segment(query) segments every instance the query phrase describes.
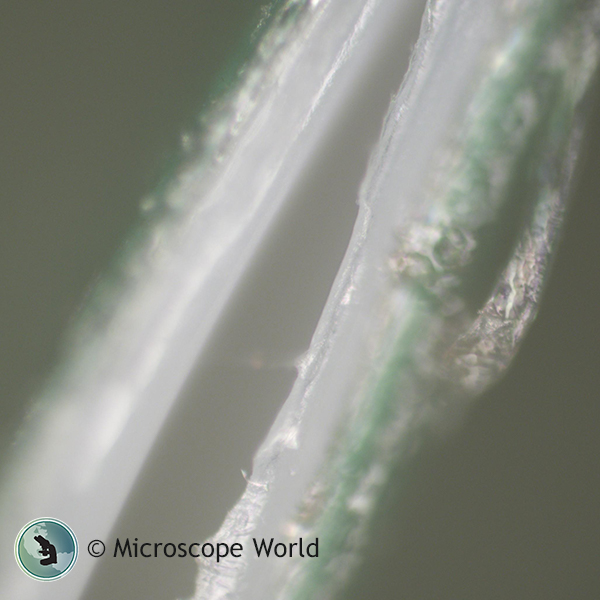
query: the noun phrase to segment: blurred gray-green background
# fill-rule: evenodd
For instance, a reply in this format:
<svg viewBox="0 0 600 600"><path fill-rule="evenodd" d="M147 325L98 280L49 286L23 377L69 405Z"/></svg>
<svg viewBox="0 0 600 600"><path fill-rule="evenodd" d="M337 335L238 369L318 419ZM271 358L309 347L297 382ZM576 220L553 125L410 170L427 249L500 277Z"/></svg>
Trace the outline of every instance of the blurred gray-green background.
<svg viewBox="0 0 600 600"><path fill-rule="evenodd" d="M221 75L243 51L263 3L258 0L204 0L170 3L148 0L144 2L22 2L0 7L0 29L2 110L0 114L0 407L0 453L4 454L29 402L60 355L60 337L136 221L140 199L154 188L179 145L180 137L222 82ZM600 598L600 517L599 426L600 256L600 168L600 124L595 111L589 127L568 223L540 314L508 376L474 405L456 431L426 445L386 496L386 515L378 520L364 567L355 577L350 598L455 599ZM249 469L251 456L294 379L293 358L306 348L350 231L355 212L353 193L395 81L391 81L376 104L361 98L346 118L365 126L336 143L356 149L356 173L344 177L346 166L316 156L312 182L282 221L276 256L266 248L229 310L203 368L194 375L116 529L122 535L181 540L195 509L199 514L194 539L210 536L245 484L239 469ZM195 564L114 565L104 558L85 598L172 598L192 594ZM404 68L391 48L385 73ZM162 524L145 531L149 514ZM329 203L329 197L346 198L345 205ZM419 16L409 26L415 35ZM273 299L265 316L265 299Z"/></svg>
<svg viewBox="0 0 600 600"><path fill-rule="evenodd" d="M126 3L101 1L88 3L74 1L40 2L4 3L0 9L0 82L3 103L0 118L1 159L0 242L0 271L2 279L0 318L3 417L0 432L4 443L15 418L22 414L22 404L41 383L44 372L57 356L57 344L62 331L80 307L86 293L106 267L138 215L140 199L155 187L171 158L177 154L181 135L208 101L211 90L218 87L220 74L239 48L259 10L260 1L181 1L174 4L151 0Z"/></svg>

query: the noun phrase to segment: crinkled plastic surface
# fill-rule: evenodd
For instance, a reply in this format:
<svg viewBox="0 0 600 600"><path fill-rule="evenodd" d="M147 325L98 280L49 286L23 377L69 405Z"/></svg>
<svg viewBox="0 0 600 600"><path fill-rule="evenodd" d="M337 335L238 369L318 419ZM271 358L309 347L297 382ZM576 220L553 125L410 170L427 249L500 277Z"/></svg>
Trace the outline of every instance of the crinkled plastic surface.
<svg viewBox="0 0 600 600"><path fill-rule="evenodd" d="M596 67L598 6L550 1L497 2L476 0L464 2L429 2L410 72L391 108L360 194L360 212L353 236L310 349L299 366L299 379L257 457L248 489L213 540L238 541L248 547L252 537L294 542L319 540L320 558L262 560L249 553L244 561L222 565L210 562L201 566L197 598L329 598L340 588L355 565L390 467L418 440L420 430L442 411L459 410L466 400L489 384L508 365L535 314L561 218L579 138L578 108ZM487 290L488 300L478 303L471 280L482 270L480 258L491 251L495 261L485 267L496 273L496 286ZM494 228L508 226L515 231L508 255L490 245Z"/></svg>

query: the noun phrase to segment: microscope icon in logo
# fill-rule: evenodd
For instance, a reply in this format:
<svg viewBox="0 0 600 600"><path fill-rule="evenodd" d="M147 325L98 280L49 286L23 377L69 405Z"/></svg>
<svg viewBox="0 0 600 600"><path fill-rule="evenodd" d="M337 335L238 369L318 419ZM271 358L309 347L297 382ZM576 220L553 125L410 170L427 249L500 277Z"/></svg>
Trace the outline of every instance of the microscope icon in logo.
<svg viewBox="0 0 600 600"><path fill-rule="evenodd" d="M47 565L58 564L56 547L52 544L47 539L40 535L38 535L33 537L41 546L40 554L49 558L40 559L40 564L45 566Z"/></svg>
<svg viewBox="0 0 600 600"><path fill-rule="evenodd" d="M78 544L74 533L66 524L56 519L38 519L27 524L18 535L15 544L15 554L17 562L23 571L32 578L45 581L56 580L66 575L74 566L78 553Z"/></svg>

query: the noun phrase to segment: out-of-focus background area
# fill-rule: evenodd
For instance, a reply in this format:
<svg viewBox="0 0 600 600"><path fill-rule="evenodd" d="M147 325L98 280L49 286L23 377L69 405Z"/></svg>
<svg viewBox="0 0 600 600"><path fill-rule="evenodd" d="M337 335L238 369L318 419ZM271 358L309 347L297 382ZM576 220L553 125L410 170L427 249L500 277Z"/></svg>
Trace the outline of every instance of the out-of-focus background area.
<svg viewBox="0 0 600 600"><path fill-rule="evenodd" d="M0 309L3 418L0 427L3 444L23 410L23 403L39 386L49 366L57 359L60 335L84 302L85 296L126 239L126 234L138 218L140 200L155 187L179 150L181 134L188 129L210 96L259 15L261 1L184 1L170 7L159 1L120 3L102 1L89 4L68 0L56 3L22 2L0 7L0 85L3 93L0 120L1 184L0 215L0 271L2 279Z"/></svg>
<svg viewBox="0 0 600 600"><path fill-rule="evenodd" d="M81 3L68 0L58 3L23 2L0 8L0 87L3 96L0 117L0 464L34 395L60 356L62 336L139 216L139 201L156 187L180 146L180 138L243 57L254 27L261 17L262 1L204 0L177 2ZM600 122L593 107L565 233L538 319L508 375L470 408L460 426L441 436L433 435L410 465L399 472L385 498L385 510L376 523L364 567L357 572L348 598L461 599L600 598L600 470L598 466L600 299L600 169ZM252 456L294 380L294 359L306 349L348 239L356 211L356 189L391 94L396 88L408 58L392 46L373 76L382 90L377 99L359 96L344 118L355 127L341 127L335 146L352 149L342 161L331 146L316 158L310 175L234 299L201 365L194 373L113 533L153 541L199 541L212 534L245 485L241 469L250 470ZM124 561L103 557L84 599L115 597L169 599L192 595L196 568L192 560ZM399 25L409 42L417 38L418 7L412 22Z"/></svg>

